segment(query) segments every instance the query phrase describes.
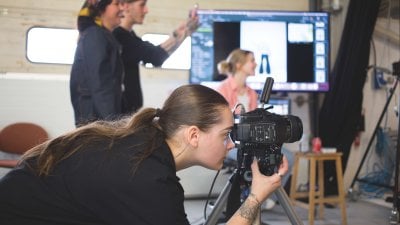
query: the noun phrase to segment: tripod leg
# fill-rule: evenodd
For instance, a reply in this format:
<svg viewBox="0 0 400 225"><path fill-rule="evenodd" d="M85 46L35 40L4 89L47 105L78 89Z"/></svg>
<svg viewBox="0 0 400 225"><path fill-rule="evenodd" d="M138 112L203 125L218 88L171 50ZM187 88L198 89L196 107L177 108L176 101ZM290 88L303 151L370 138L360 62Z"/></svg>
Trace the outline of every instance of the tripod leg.
<svg viewBox="0 0 400 225"><path fill-rule="evenodd" d="M218 221L219 217L222 213L230 191L232 184L232 178L235 176L236 170L231 176L218 197L211 212L203 225L216 225ZM279 188L275 190L274 194L276 195L278 200L284 209L292 224L293 225L303 225L302 221L298 217L293 209L289 198L283 188L279 186ZM261 210L257 216L259 218L252 225L261 224Z"/></svg>
<svg viewBox="0 0 400 225"><path fill-rule="evenodd" d="M232 187L232 184L234 179L237 174L237 170L235 170L235 171L230 177L227 183L224 187L217 199L214 205L213 209L207 218L204 224L202 225L216 225L220 216L222 213L228 199L229 193ZM256 217L257 219L251 224L254 225L261 225L261 209L258 209L258 212Z"/></svg>
<svg viewBox="0 0 400 225"><path fill-rule="evenodd" d="M229 194L230 188L231 190L231 180L235 175L235 171L231 176L218 197L214 205L213 209L210 214L207 218L204 224L205 225L213 225L217 224L219 218L222 213Z"/></svg>
<svg viewBox="0 0 400 225"><path fill-rule="evenodd" d="M293 225L303 225L302 221L299 219L293 208L289 198L286 193L284 189L281 187L277 188L274 193L278 199L279 203L281 204L287 215L292 224Z"/></svg>

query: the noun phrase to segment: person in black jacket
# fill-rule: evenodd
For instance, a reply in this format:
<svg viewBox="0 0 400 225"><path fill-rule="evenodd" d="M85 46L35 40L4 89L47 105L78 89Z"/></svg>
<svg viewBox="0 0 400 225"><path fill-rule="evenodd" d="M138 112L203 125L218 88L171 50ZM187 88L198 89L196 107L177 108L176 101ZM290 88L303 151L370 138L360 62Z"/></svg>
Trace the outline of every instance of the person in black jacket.
<svg viewBox="0 0 400 225"><path fill-rule="evenodd" d="M120 26L115 29L113 33L116 38L122 46L122 55L125 72L124 82L123 103L123 113L129 114L138 110L143 106L143 98L140 80L139 67L139 62L150 63L154 66L158 67L162 65L167 58L179 47L186 37L191 35L198 28L198 17L195 9L191 11L191 16L175 30L171 36L166 41L159 45L154 45L149 42L141 40L132 29L135 24L142 24L146 14L148 13L147 0L125 0L124 13Z"/></svg>
<svg viewBox="0 0 400 225"><path fill-rule="evenodd" d="M120 53L120 45L112 34L112 30L119 25L122 15L122 5L120 0L86 0L80 12L78 18L78 22L79 38L71 71L70 84L70 88L71 100L74 111L75 121L75 125L78 126L97 120L110 120L118 118L121 114L122 102L122 83L124 70Z"/></svg>
<svg viewBox="0 0 400 225"><path fill-rule="evenodd" d="M184 209L184 192L176 174L177 171L196 165L215 170L221 169L226 153L235 146L230 137L230 132L233 126L233 117L226 99L213 89L200 85L185 85L174 90L165 102L161 109L151 108L144 108L133 115L117 121L97 121L80 127L68 133L46 142L31 149L24 155L20 164L0 180L0 224L5 225L21 224L38 225L99 225L103 224L168 225L189 225ZM250 225L255 220L261 202L280 185L282 175L287 172L287 161L283 161L278 173L271 176L261 175L256 159L252 165L252 179L251 192L235 214L230 219L227 224Z"/></svg>

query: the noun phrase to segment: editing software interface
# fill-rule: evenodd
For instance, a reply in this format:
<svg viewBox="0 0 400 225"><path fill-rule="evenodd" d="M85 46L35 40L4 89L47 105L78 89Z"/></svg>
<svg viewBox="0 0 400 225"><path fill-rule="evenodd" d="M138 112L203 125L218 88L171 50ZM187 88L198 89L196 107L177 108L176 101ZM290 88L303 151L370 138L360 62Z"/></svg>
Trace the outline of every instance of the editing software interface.
<svg viewBox="0 0 400 225"><path fill-rule="evenodd" d="M325 12L261 11L221 10L199 10L200 28L192 34L191 55L190 83L200 83L218 80L217 64L226 58L233 49L240 48L253 51L257 65L255 76L248 77L248 85L257 90L262 89L267 76L274 78L273 91L329 91L329 53L330 49L329 34L329 14Z"/></svg>

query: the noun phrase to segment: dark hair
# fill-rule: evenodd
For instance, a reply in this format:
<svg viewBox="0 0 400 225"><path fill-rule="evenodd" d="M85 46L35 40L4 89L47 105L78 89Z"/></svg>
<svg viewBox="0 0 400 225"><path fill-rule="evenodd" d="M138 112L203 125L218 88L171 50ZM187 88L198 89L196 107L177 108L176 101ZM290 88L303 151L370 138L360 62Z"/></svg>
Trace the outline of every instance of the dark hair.
<svg viewBox="0 0 400 225"><path fill-rule="evenodd" d="M107 6L112 3L113 0L94 0L95 3L93 5L93 1L87 0L86 0L83 5L80 11L77 22L77 27L79 31L80 32L84 31L87 28L91 26L96 25L95 21L105 12Z"/></svg>
<svg viewBox="0 0 400 225"><path fill-rule="evenodd" d="M76 152L97 141L104 140L109 140L108 147L111 151L114 141L132 134L145 131L146 136L140 146L144 150L135 156L136 166L147 157L167 138L171 137L184 125L194 125L203 131L207 131L214 125L222 121L221 112L225 107L230 107L225 98L213 89L200 85L192 84L194 85L184 85L174 90L165 102L162 109L144 108L132 116L115 121L97 121L78 128L71 132L44 143L33 148L23 155L22 160L40 176L49 174L54 168L56 164L72 155ZM29 159L36 159L36 162L32 161Z"/></svg>
<svg viewBox="0 0 400 225"><path fill-rule="evenodd" d="M99 16L103 13L105 12L107 6L113 2L113 0L97 0L95 4L91 5L90 3L89 6L88 6L91 12L90 16L94 17Z"/></svg>

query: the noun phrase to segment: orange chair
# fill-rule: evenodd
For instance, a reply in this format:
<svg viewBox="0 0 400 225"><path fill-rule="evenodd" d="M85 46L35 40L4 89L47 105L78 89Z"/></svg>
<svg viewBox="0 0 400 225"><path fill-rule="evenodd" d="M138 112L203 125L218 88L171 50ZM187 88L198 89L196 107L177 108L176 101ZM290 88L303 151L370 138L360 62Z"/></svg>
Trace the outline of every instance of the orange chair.
<svg viewBox="0 0 400 225"><path fill-rule="evenodd" d="M0 151L5 153L9 153L13 155L19 156L21 155L31 148L49 139L48 134L45 129L40 126L36 124L19 122L20 123L11 124L3 128L0 132ZM19 159L16 159L15 157L11 159L0 159L0 167L11 168L15 167L17 164Z"/></svg>

